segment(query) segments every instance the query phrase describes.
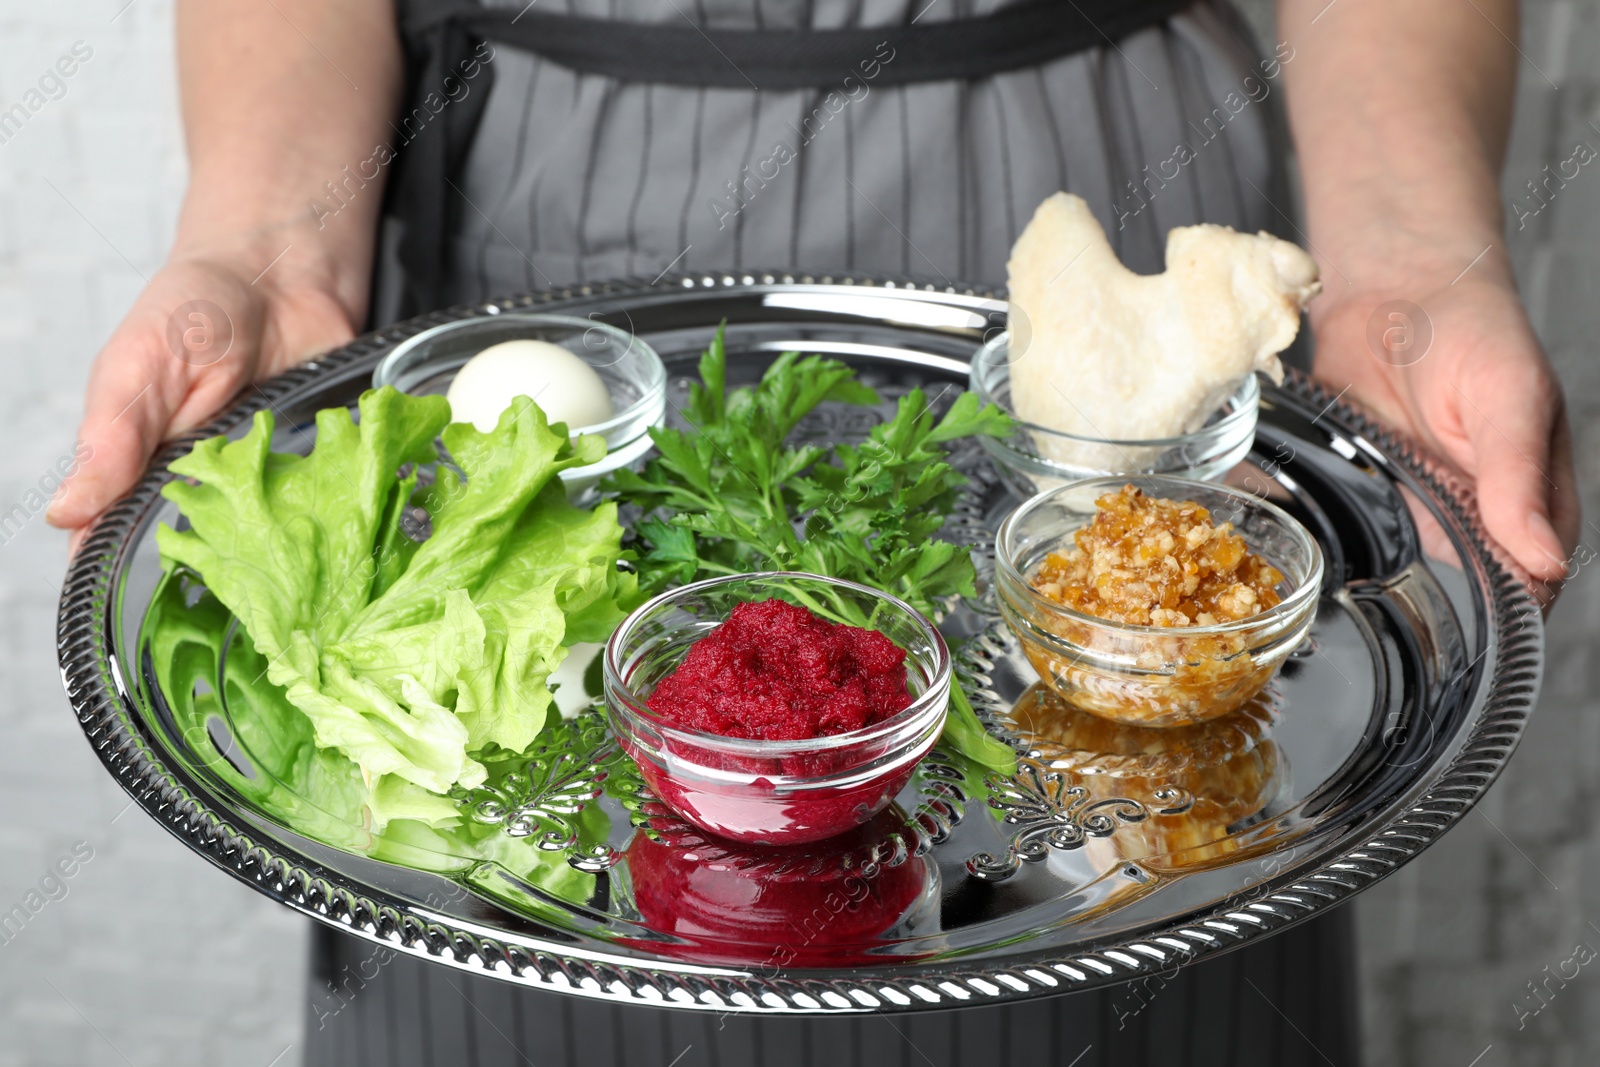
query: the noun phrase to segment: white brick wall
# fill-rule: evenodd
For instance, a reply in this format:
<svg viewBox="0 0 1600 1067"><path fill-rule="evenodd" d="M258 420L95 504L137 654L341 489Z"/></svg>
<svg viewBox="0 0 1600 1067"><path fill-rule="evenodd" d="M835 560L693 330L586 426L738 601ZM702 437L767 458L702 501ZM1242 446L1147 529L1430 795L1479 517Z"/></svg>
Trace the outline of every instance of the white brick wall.
<svg viewBox="0 0 1600 1067"><path fill-rule="evenodd" d="M23 901L54 862L83 840L94 855L66 884L67 891L0 948L0 1065L238 1064L263 1067L298 1040L304 996L304 921L211 868L134 809L91 752L61 693L54 652L55 585L66 568L65 538L38 518L0 550L0 738L0 913ZM46 4L0 2L0 111L17 102L79 40L94 54L0 149L0 499L9 508L72 443L86 371L96 350L166 251L185 179L172 59L170 0L137 0L112 22L124 0L72 0ZM278 1067L299 1062L293 1048Z"/></svg>

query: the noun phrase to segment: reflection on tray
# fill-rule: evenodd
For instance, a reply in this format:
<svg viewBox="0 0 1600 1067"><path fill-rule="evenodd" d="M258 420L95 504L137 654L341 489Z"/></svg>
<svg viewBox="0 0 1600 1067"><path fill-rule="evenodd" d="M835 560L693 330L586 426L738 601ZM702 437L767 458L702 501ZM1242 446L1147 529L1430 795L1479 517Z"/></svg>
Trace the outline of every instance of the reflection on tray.
<svg viewBox="0 0 1600 1067"><path fill-rule="evenodd" d="M916 831L900 807L892 806L846 835L811 844L766 848L716 840L673 818L656 833L637 833L626 854L636 908L648 927L677 940L650 941L653 950L693 959L780 968L794 966L845 966L868 961L872 945L891 939L898 929L921 926L937 908L937 868L906 844L916 839Z"/></svg>
<svg viewBox="0 0 1600 1067"><path fill-rule="evenodd" d="M1271 734L1277 712L1271 688L1228 716L1186 727L1159 729L1117 724L1073 707L1040 683L1027 690L999 724L1024 742L1033 767L1020 776L1013 800L1019 810L1041 799L1023 795L1034 791L1051 800L1055 808L1078 813L1077 825L1087 831L1087 846L1112 852L1116 859L1136 861L1149 869L1176 873L1204 867L1244 847L1232 830L1267 807L1287 777L1287 761ZM1009 822L1025 822L1008 814Z"/></svg>

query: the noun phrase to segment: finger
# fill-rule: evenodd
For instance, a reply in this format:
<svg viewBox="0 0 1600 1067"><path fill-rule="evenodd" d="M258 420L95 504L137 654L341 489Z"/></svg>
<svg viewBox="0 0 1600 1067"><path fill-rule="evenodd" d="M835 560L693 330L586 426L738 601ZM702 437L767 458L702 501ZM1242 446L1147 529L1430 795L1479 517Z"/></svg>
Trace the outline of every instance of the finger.
<svg viewBox="0 0 1600 1067"><path fill-rule="evenodd" d="M162 365L159 352L153 357L146 341L113 341L97 363L91 378L90 401L79 430L76 452L79 464L52 501L45 517L52 525L72 529L82 527L128 490L142 473L149 458L161 440L172 413L185 390L181 375Z"/></svg>
<svg viewBox="0 0 1600 1067"><path fill-rule="evenodd" d="M165 439L175 438L205 425L218 415L248 382L251 375L212 374L202 376L191 384L185 397L171 414Z"/></svg>
<svg viewBox="0 0 1600 1067"><path fill-rule="evenodd" d="M1479 401L1452 384L1462 402L1461 421L1472 450L1472 464L1480 510L1487 532L1534 578L1545 582L1560 579L1566 568L1566 550L1552 525L1550 509L1552 494L1559 494L1561 488L1551 475L1551 446L1556 414L1559 410L1559 393L1541 377L1525 383L1496 383L1480 378L1486 389L1474 391L1495 396L1492 415L1488 413L1490 401Z"/></svg>
<svg viewBox="0 0 1600 1067"><path fill-rule="evenodd" d="M137 481L158 445L174 432L174 420L196 394L217 406L255 372L260 332L259 301L248 285L225 268L200 260L168 266L151 282L97 358L91 374L79 440L90 456L57 495L46 516L54 525L79 528L126 492Z"/></svg>
<svg viewBox="0 0 1600 1067"><path fill-rule="evenodd" d="M1549 510L1552 525L1563 546L1565 556L1570 558L1578 546L1582 532L1581 508L1575 468L1571 428L1565 405L1557 416L1551 449L1550 474L1555 484L1550 493Z"/></svg>
<svg viewBox="0 0 1600 1067"><path fill-rule="evenodd" d="M1585 565L1593 560L1594 552L1579 542L1580 510L1573 459L1570 426L1564 408L1557 415L1552 437L1549 472L1554 485L1550 490L1548 506L1552 525L1563 546L1565 565L1562 576L1551 579L1534 581L1530 590L1538 601L1542 615L1548 615L1568 581Z"/></svg>

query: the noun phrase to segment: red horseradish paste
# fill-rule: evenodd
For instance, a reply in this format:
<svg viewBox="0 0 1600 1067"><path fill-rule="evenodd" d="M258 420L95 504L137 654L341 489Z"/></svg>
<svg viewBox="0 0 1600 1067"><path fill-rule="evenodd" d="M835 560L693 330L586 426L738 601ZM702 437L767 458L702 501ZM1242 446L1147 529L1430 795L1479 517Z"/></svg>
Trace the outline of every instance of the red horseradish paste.
<svg viewBox="0 0 1600 1067"><path fill-rule="evenodd" d="M737 604L729 618L692 646L681 666L658 684L646 703L651 712L665 725L727 737L775 741L793 741L827 737L867 727L899 714L914 701L907 689L906 652L880 632L826 621L807 609L776 599Z"/></svg>

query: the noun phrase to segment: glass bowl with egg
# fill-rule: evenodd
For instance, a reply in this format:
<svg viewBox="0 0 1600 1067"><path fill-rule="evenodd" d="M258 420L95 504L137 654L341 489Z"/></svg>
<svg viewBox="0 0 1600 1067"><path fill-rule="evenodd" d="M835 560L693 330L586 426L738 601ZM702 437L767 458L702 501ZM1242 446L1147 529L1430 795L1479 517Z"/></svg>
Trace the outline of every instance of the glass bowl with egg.
<svg viewBox="0 0 1600 1067"><path fill-rule="evenodd" d="M1166 474L1201 481L1217 481L1246 457L1254 441L1261 390L1255 373L1246 375L1230 392L1205 407L1210 413L1198 429L1181 435L1154 439L1120 439L1067 433L1018 418L1011 387L1012 354L1009 334L1003 331L989 340L974 356L968 382L982 403L994 403L1017 421L1010 437L980 439L1008 486L1024 498L1083 479L1106 475ZM1071 383L1062 383L1063 394L1070 403Z"/></svg>
<svg viewBox="0 0 1600 1067"><path fill-rule="evenodd" d="M663 424L667 375L658 353L644 340L615 326L591 319L550 314L502 313L458 321L431 328L401 343L381 361L373 375L374 387L389 385L413 395L443 394L449 399L455 421L470 421L487 432L516 395L528 395L542 408L551 423L566 422L571 435L590 434L604 437L608 452L599 463L560 472L570 496L580 500L592 494L600 478L641 458L653 447L648 429Z"/></svg>
<svg viewBox="0 0 1600 1067"><path fill-rule="evenodd" d="M1043 682L1073 706L1117 722L1150 727L1184 727L1236 711L1259 693L1311 629L1320 596L1324 563L1318 544L1302 524L1277 506L1230 487L1165 476L1115 476L1082 481L1034 496L1007 518L996 535L996 584L1001 614Z"/></svg>

